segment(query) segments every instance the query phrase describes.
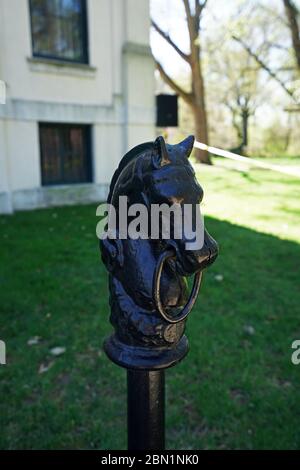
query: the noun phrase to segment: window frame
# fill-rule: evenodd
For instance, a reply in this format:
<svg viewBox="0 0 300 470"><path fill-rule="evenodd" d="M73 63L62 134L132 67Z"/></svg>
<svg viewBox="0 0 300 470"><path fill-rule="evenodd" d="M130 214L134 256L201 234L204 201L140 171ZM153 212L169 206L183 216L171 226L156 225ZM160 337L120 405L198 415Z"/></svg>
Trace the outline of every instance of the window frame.
<svg viewBox="0 0 300 470"><path fill-rule="evenodd" d="M30 27L31 39L32 57L37 58L62 62L62 63L77 64L82 64L89 65L89 52L88 29L88 17L87 6L88 0L81 0L82 4L82 13L80 16L80 22L82 34L82 38L83 56L82 60L78 60L74 59L59 57L55 55L50 54L46 54L34 52L34 42L33 25L32 4L32 0L28 0L29 5Z"/></svg>
<svg viewBox="0 0 300 470"><path fill-rule="evenodd" d="M41 186L44 187L73 185L77 185L93 183L93 175L92 152L92 127L90 124L72 123L46 122L38 122L39 145L40 155L40 166ZM50 182L46 182L46 179L43 173L43 157L42 138L41 129L43 128L58 128L64 130L73 128L77 128L84 129L85 136L83 146L84 144L84 150L86 157L86 163L85 161L87 177L85 181L67 181L63 177L61 181ZM60 157L60 165L61 167L64 156L63 153ZM60 147L61 145L62 136L60 134ZM64 148L64 153L66 150Z"/></svg>

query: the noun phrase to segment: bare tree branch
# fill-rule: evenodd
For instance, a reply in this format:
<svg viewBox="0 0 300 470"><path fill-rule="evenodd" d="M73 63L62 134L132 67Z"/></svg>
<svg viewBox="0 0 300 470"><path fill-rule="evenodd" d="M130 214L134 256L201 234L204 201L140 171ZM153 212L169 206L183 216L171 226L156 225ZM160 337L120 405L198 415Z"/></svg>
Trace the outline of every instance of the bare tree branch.
<svg viewBox="0 0 300 470"><path fill-rule="evenodd" d="M202 11L205 7L207 3L207 0L205 0L201 3L200 4L200 0L195 0L195 13L196 21L199 22Z"/></svg>
<svg viewBox="0 0 300 470"><path fill-rule="evenodd" d="M161 29L154 20L151 20L151 23L154 28L167 42L179 55L182 59L189 63L190 63L190 55L187 54L182 51L173 41L168 34Z"/></svg>
<svg viewBox="0 0 300 470"><path fill-rule="evenodd" d="M193 17L191 12L189 0L183 0L184 5L185 9L188 27L190 39L191 53L192 54L194 42L196 38L195 37L195 32L194 17Z"/></svg>
<svg viewBox="0 0 300 470"><path fill-rule="evenodd" d="M202 12L205 7L207 3L207 0L204 0L201 4L200 0L195 0L195 14L194 19L196 31L199 31L200 29L200 20Z"/></svg>
<svg viewBox="0 0 300 470"><path fill-rule="evenodd" d="M182 89L166 72L161 64L157 61L154 62L156 62L156 66L160 73L163 79L173 90L189 104L193 103L192 102L193 97L192 93L189 93Z"/></svg>
<svg viewBox="0 0 300 470"><path fill-rule="evenodd" d="M191 13L190 5L189 0L183 0L183 1L185 8L187 17L191 17L192 16Z"/></svg>
<svg viewBox="0 0 300 470"><path fill-rule="evenodd" d="M286 52L288 52L289 48L285 46L280 44L274 43L271 42L266 40L265 42L264 40L264 46L271 48L282 50Z"/></svg>
<svg viewBox="0 0 300 470"><path fill-rule="evenodd" d="M283 1L285 8L292 40L293 47L295 55L298 68L300 69L300 31L298 22L297 18L299 14L299 12L294 4L291 0L283 0Z"/></svg>
<svg viewBox="0 0 300 470"><path fill-rule="evenodd" d="M247 51L250 56L254 58L254 59L262 69L264 69L273 79L277 81L288 95L295 101L296 101L292 91L286 87L285 83L277 76L275 72L271 70L269 66L247 45L242 39L234 35L231 37L236 41L241 44L243 48Z"/></svg>

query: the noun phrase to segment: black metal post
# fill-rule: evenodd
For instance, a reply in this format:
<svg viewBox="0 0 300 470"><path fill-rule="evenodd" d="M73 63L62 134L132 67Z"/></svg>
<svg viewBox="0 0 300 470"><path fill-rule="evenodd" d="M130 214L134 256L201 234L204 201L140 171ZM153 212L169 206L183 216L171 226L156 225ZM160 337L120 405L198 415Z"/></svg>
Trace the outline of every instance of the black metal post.
<svg viewBox="0 0 300 470"><path fill-rule="evenodd" d="M164 370L154 371L149 371L131 370L127 370L128 402L127 414L128 424L128 450L164 450L165 446L165 392L164 387L165 383Z"/></svg>

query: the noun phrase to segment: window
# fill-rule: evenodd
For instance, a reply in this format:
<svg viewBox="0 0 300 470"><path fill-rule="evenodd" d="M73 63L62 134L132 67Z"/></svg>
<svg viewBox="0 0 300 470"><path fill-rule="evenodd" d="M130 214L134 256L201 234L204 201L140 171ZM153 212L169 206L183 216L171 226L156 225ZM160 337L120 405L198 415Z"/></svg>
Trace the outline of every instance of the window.
<svg viewBox="0 0 300 470"><path fill-rule="evenodd" d="M91 181L91 163L90 126L84 125L74 125L54 124L40 124L39 128L40 132L41 163L42 175L42 185L82 183Z"/></svg>
<svg viewBox="0 0 300 470"><path fill-rule="evenodd" d="M86 4L85 0L30 0L31 23L33 55L39 57L56 59L81 63L88 63L87 40L86 9Z"/></svg>

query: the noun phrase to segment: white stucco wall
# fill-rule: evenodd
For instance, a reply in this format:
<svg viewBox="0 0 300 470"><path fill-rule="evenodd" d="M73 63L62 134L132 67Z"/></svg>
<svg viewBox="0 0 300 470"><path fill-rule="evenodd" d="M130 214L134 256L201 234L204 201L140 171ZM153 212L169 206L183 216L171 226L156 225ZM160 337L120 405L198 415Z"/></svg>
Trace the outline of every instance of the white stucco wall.
<svg viewBox="0 0 300 470"><path fill-rule="evenodd" d="M112 18L111 1L103 0L88 0L87 5L89 54L90 65L96 68L95 72L88 73L80 72L76 73L72 67L65 68L50 66L37 66L29 61L32 57L30 18L28 0L0 0L2 20L2 30L0 34L5 36L5 48L10 52L5 54L2 61L3 75L2 79L8 83L8 97L38 101L46 101L80 103L91 103L112 104L113 85L112 76L112 63L111 58L113 41L111 28ZM115 66L120 68L120 60Z"/></svg>
<svg viewBox="0 0 300 470"><path fill-rule="evenodd" d="M63 197L50 195L56 188L41 187L40 160L38 122L52 122L92 124L93 183L91 187L91 196L88 196L88 185L80 192L82 199L91 200L103 197L119 160L125 152L134 145L154 138L154 69L149 47L149 0L87 0L89 56L89 66L58 65L32 57L29 7L28 0L0 0L0 78L7 84L7 103L0 106L0 212L5 212L12 206L17 209L42 206L53 203L68 203L66 190ZM73 185L70 191L72 201L76 192ZM62 195L62 190L56 194Z"/></svg>
<svg viewBox="0 0 300 470"><path fill-rule="evenodd" d="M148 46L136 46L135 43L128 43L123 51L124 59L124 73L126 89L124 93L129 104L127 111L127 139L126 144L128 149L144 141L148 141L154 139L154 126L151 130L148 125L154 121L154 85L153 81L154 73L154 63Z"/></svg>
<svg viewBox="0 0 300 470"><path fill-rule="evenodd" d="M129 42L147 45L149 44L150 16L149 15L149 0L123 0L126 4L125 25L127 40Z"/></svg>
<svg viewBox="0 0 300 470"><path fill-rule="evenodd" d="M7 147L6 145L7 158L9 162L10 184L11 190L26 189L40 186L41 182L39 163L39 149L36 143L38 140L38 128L37 123L31 121L5 120L6 136Z"/></svg>

